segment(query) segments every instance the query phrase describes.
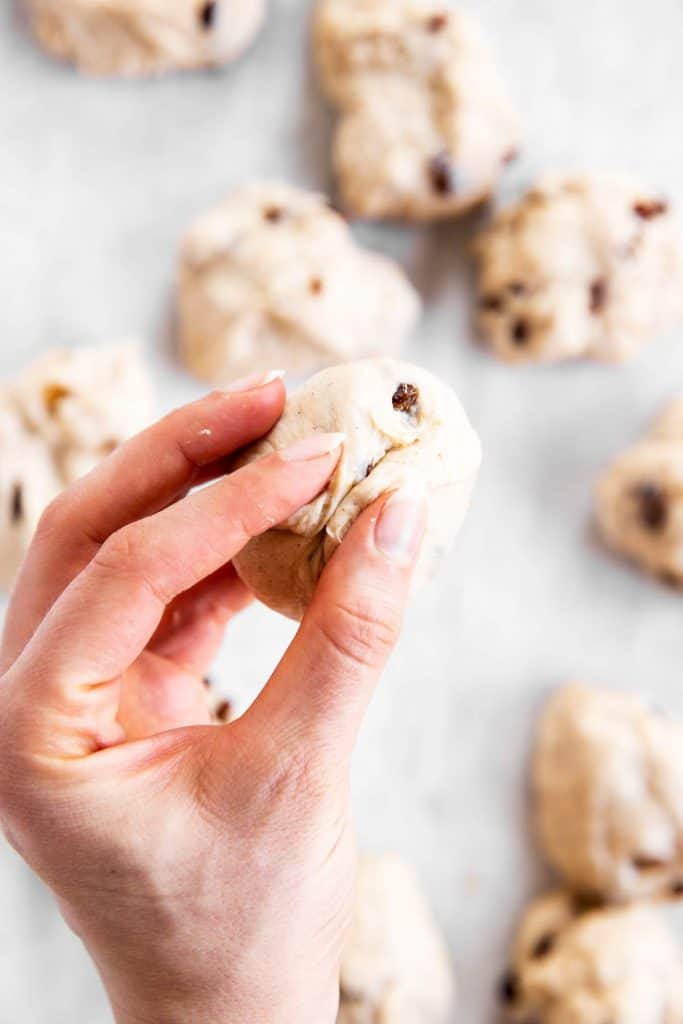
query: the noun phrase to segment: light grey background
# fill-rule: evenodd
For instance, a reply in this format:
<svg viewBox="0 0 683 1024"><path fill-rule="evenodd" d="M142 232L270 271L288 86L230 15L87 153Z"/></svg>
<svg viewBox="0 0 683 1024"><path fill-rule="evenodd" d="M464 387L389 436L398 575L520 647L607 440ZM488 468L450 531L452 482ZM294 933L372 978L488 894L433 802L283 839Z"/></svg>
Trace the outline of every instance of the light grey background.
<svg viewBox="0 0 683 1024"><path fill-rule="evenodd" d="M494 1020L492 990L515 913L542 877L525 828L527 759L534 718L547 689L571 676L642 690L682 711L683 599L634 573L601 551L590 531L591 493L597 473L615 452L635 438L664 399L682 389L683 334L658 342L627 368L607 369L589 365L513 370L500 365L472 342L465 246L476 221L432 229L358 228L361 238L402 260L428 301L425 319L407 354L454 383L484 441L485 464L468 523L437 584L413 604L402 641L368 717L355 760L354 787L360 838L366 847L397 849L417 863L449 939L460 980L460 1021L477 1024ZM172 285L178 238L191 218L244 179L275 175L302 185L329 188L328 151L330 120L307 69L306 0L272 0L268 25L249 55L227 71L134 84L90 82L48 61L30 42L15 9L4 0L0 14L0 372L7 372L52 343L104 341L131 334L144 337L165 408L201 390L173 364L170 339ZM683 200L683 2L677 0L470 0L491 37L525 120L524 158L511 170L503 191L511 196L540 169L570 165L625 168ZM0 844L0 1024L103 1024L111 1019L94 972L43 889L8 848ZM234 628L215 672L242 709L266 676L292 632L289 625L264 609L253 609Z"/></svg>

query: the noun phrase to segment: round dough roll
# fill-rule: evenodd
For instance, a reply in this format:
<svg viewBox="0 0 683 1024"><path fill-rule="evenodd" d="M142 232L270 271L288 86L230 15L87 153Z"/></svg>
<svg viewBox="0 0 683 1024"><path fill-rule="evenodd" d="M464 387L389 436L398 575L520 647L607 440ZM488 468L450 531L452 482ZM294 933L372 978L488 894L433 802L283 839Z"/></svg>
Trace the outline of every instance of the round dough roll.
<svg viewBox="0 0 683 1024"><path fill-rule="evenodd" d="M411 483L425 486L430 500L430 516L416 574L418 584L428 577L455 536L463 520L481 460L481 446L454 391L422 368L389 359L372 359L334 367L317 374L289 398L283 417L268 436L249 450L243 460L249 462L318 432L342 432L346 438L339 464L325 491L282 525L251 541L234 561L242 580L263 603L291 618L300 619L310 601L319 576L356 517L381 494Z"/></svg>

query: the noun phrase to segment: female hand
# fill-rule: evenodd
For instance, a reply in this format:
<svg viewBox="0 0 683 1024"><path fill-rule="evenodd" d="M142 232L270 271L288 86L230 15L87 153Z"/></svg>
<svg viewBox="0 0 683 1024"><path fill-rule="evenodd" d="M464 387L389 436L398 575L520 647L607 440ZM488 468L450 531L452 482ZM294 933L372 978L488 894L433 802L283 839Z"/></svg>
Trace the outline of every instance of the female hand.
<svg viewBox="0 0 683 1024"><path fill-rule="evenodd" d="M286 393L279 379L250 380L178 410L130 442L55 501L45 513L15 589L0 654L0 817L8 839L56 893L62 912L94 958L109 994L117 1021L127 1024L279 1024L332 1024L337 1007L339 955L353 898L355 852L349 814L348 765L360 720L397 635L426 516L424 500L402 491L381 500L361 516L331 561L295 639L254 704L238 721L222 727L210 725L203 677L230 617L250 600L229 561L249 538L283 521L322 490L335 467L341 438L323 435L224 476L227 456L268 431L282 412Z"/></svg>

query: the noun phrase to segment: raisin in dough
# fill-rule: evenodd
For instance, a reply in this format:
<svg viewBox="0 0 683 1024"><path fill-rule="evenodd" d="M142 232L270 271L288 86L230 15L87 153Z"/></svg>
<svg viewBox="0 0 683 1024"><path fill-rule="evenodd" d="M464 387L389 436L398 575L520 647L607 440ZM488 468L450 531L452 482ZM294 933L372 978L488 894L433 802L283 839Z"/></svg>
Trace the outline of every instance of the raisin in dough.
<svg viewBox="0 0 683 1024"><path fill-rule="evenodd" d="M463 13L454 11L448 3L431 0L320 0L315 15L314 45L323 88L332 102L340 108L341 116L334 143L333 159L345 206L356 215L372 218L400 218L419 221L455 216L490 196L504 167L515 154L519 136L518 121L487 48L476 26Z"/></svg>
<svg viewBox="0 0 683 1024"><path fill-rule="evenodd" d="M365 856L360 863L355 912L341 964L341 997L337 1024L447 1024L454 1002L454 982L447 951L412 870L397 858L389 856Z"/></svg>
<svg viewBox="0 0 683 1024"><path fill-rule="evenodd" d="M536 745L533 773L537 830L543 851L571 889L613 901L683 896L683 725L651 710L636 696L572 684L553 695L542 717Z"/></svg>
<svg viewBox="0 0 683 1024"><path fill-rule="evenodd" d="M151 418L151 395L147 377L133 345L99 348L59 349L51 351L0 387L0 584L5 585L11 581L30 541L42 511L62 489L90 470L122 441L145 426Z"/></svg>
<svg viewBox="0 0 683 1024"><path fill-rule="evenodd" d="M582 174L545 177L516 204L501 211L473 246L479 269L478 325L482 335L499 357L510 362L553 362L588 356L606 362L622 362L632 357L645 342L683 320L683 250L677 227L667 202L640 184L615 176Z"/></svg>
<svg viewBox="0 0 683 1024"><path fill-rule="evenodd" d="M247 453L247 462L318 432L339 432L346 435L341 458L326 490L284 524L251 541L234 561L241 578L263 603L295 619L300 619L311 599L319 575L359 513L383 493L411 483L425 486L430 502L429 520L416 573L417 583L429 576L462 523L481 460L480 443L454 391L423 369L384 358L342 365L320 372L289 398L283 416L270 434Z"/></svg>
<svg viewBox="0 0 683 1024"><path fill-rule="evenodd" d="M58 58L74 64L83 71L95 75L150 75L175 70L214 67L232 60L248 46L260 28L265 14L265 0L240 0L236 3L225 0L25 0L34 34L45 50Z"/></svg>
<svg viewBox="0 0 683 1024"><path fill-rule="evenodd" d="M358 247L345 221L329 207L323 196L275 183L250 185L235 192L226 202L197 220L184 241L180 279L180 322L182 351L187 367L204 380L221 385L236 376L278 366L294 374L305 374L330 363L375 354L394 354L417 320L420 304L414 290L396 263Z"/></svg>
<svg viewBox="0 0 683 1024"><path fill-rule="evenodd" d="M500 996L507 1019L514 1024L681 1024L683 1020L683 963L679 949L657 912L645 906L629 908L591 909L579 904L567 892L553 892L535 901L523 917L513 946L510 969L501 981Z"/></svg>
<svg viewBox="0 0 683 1024"><path fill-rule="evenodd" d="M612 549L634 561L649 573L673 585L683 586L683 400L677 400L668 407L643 440L621 455L603 475L597 492L597 522L603 538Z"/></svg>

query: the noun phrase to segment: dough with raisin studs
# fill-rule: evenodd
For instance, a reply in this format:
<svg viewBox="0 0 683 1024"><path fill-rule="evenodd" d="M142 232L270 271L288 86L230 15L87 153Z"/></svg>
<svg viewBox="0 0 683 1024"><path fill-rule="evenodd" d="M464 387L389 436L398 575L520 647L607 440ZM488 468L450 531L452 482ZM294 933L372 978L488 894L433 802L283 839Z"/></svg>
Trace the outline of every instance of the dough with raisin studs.
<svg viewBox="0 0 683 1024"><path fill-rule="evenodd" d="M149 380L134 346L125 344L100 348L55 349L47 353L15 377L0 385L0 585L9 585L26 551L42 511L60 491L90 470L125 439L146 426L152 418L152 404Z"/></svg>
<svg viewBox="0 0 683 1024"><path fill-rule="evenodd" d="M545 177L516 204L502 210L473 245L479 271L478 328L497 356L510 362L552 362L587 357L606 362L623 362L633 357L645 342L683 321L683 245L667 200L634 181L604 174L570 174Z"/></svg>
<svg viewBox="0 0 683 1024"><path fill-rule="evenodd" d="M244 582L264 604L294 619L300 619L308 605L321 572L359 514L382 494L408 484L424 485L430 504L430 516L416 572L417 585L431 574L462 523L480 463L481 446L455 393L436 377L418 367L388 359L376 359L342 365L320 372L289 398L283 416L268 436L248 451L244 461L251 461L270 451L281 449L316 432L339 432L345 435L342 454L332 479L321 495L280 526L251 541L233 562Z"/></svg>
<svg viewBox="0 0 683 1024"><path fill-rule="evenodd" d="M24 0L34 34L44 49L57 58L76 65L81 71L98 76L144 76L179 70L215 67L231 61L249 45L259 30L265 17L266 0L242 0L238 3L229 3L225 0Z"/></svg>
<svg viewBox="0 0 683 1024"><path fill-rule="evenodd" d="M643 440L617 458L601 478L597 493L597 522L603 538L614 551L629 558L650 574L669 584L680 587L683 583L683 400L676 400L660 417Z"/></svg>
<svg viewBox="0 0 683 1024"><path fill-rule="evenodd" d="M630 908L589 908L576 902L570 894L558 890L533 902L523 917L513 945L510 968L501 981L500 998L507 1020L514 1024L680 1024L683 1020L683 962L679 948L662 920L654 910L643 905Z"/></svg>
<svg viewBox="0 0 683 1024"><path fill-rule="evenodd" d="M414 872L403 862L394 856L367 856L361 859L357 888L356 907L341 965L341 994L338 1024L444 1024L451 1019L455 992L454 979L445 945L427 905Z"/></svg>
<svg viewBox="0 0 683 1024"><path fill-rule="evenodd" d="M323 89L342 114L334 142L333 160L345 206L352 214L368 218L397 218L422 222L455 216L490 197L507 162L516 155L519 139L518 119L479 30L466 15L436 0L319 0L314 21L314 48Z"/></svg>
<svg viewBox="0 0 683 1024"><path fill-rule="evenodd" d="M637 696L574 684L561 689L550 700L541 719L534 756L533 777L536 826L542 850L571 890L612 901L683 897L683 725L650 709Z"/></svg>
<svg viewBox="0 0 683 1024"><path fill-rule="evenodd" d="M260 183L238 189L222 205L202 216L190 229L183 246L180 275L179 311L182 355L188 368L202 379L220 385L237 376L278 366L295 375L304 375L331 363L377 354L395 354L417 321L421 306L417 294L395 262L357 246L346 222L330 208L324 197L278 183Z"/></svg>

